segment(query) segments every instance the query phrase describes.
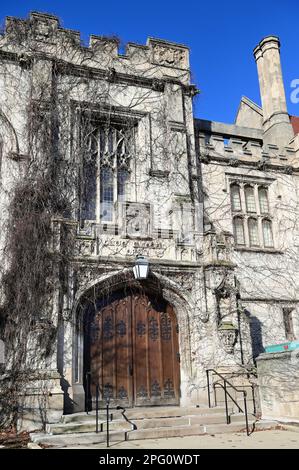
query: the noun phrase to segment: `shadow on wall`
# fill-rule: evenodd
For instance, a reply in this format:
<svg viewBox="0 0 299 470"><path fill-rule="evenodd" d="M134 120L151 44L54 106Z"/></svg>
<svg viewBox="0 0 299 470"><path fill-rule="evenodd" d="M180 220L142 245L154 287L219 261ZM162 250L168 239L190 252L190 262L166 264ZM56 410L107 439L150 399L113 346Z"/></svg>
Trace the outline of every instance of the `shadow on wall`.
<svg viewBox="0 0 299 470"><path fill-rule="evenodd" d="M68 414L73 412L74 406L74 402L71 398L68 392L68 390L70 387L70 385L68 381L62 377L60 381L60 385L64 394L64 407L63 414Z"/></svg>
<svg viewBox="0 0 299 470"><path fill-rule="evenodd" d="M255 360L261 353L265 352L264 346L263 345L262 328L262 324L258 318L251 313L248 309L244 309L244 312L246 316L249 320L250 329L250 333L252 346L253 359L255 362Z"/></svg>

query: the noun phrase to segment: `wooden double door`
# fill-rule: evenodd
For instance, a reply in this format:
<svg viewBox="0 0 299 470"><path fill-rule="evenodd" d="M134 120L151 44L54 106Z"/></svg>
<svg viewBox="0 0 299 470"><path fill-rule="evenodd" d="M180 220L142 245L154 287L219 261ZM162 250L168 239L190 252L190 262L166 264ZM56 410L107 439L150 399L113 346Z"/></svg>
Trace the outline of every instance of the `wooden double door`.
<svg viewBox="0 0 299 470"><path fill-rule="evenodd" d="M150 294L138 293L134 294L116 293L107 301L102 301L88 317L85 327L85 368L86 376L85 387L89 402L89 408L94 407L96 389L98 384L100 402L106 401L109 396L111 405L136 406L161 405L178 405L180 392L180 362L178 338L178 326L175 313L170 305L162 299Z"/></svg>

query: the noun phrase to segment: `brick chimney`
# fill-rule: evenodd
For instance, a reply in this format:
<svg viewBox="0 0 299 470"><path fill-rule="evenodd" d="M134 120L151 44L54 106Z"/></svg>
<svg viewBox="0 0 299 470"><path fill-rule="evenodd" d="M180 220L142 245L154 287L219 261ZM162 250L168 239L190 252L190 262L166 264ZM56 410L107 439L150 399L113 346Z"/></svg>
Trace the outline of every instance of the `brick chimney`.
<svg viewBox="0 0 299 470"><path fill-rule="evenodd" d="M280 147L287 146L294 136L294 134L288 114L280 60L280 42L278 37L274 36L269 36L261 40L261 41L254 50L254 55L257 65L263 113L264 144L275 144Z"/></svg>

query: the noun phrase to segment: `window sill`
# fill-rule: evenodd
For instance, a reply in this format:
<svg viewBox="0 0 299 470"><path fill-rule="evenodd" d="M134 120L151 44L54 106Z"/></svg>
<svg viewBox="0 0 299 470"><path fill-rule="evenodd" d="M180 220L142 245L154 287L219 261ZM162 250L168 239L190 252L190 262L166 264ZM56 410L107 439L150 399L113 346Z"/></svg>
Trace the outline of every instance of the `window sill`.
<svg viewBox="0 0 299 470"><path fill-rule="evenodd" d="M236 245L235 244L234 250L237 251L249 252L258 253L262 253L279 254L283 254L283 252L274 248L255 247L240 246Z"/></svg>

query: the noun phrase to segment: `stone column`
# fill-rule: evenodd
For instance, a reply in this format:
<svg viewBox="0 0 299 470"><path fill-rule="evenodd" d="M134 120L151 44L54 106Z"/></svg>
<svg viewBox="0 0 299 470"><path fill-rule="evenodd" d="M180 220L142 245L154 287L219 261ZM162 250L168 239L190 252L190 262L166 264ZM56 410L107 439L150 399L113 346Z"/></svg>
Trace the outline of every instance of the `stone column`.
<svg viewBox="0 0 299 470"><path fill-rule="evenodd" d="M254 55L257 65L263 114L264 143L269 144L275 144L280 147L287 146L294 136L288 113L282 74L280 58L280 43L279 38L272 36L268 36L261 41L254 50Z"/></svg>

